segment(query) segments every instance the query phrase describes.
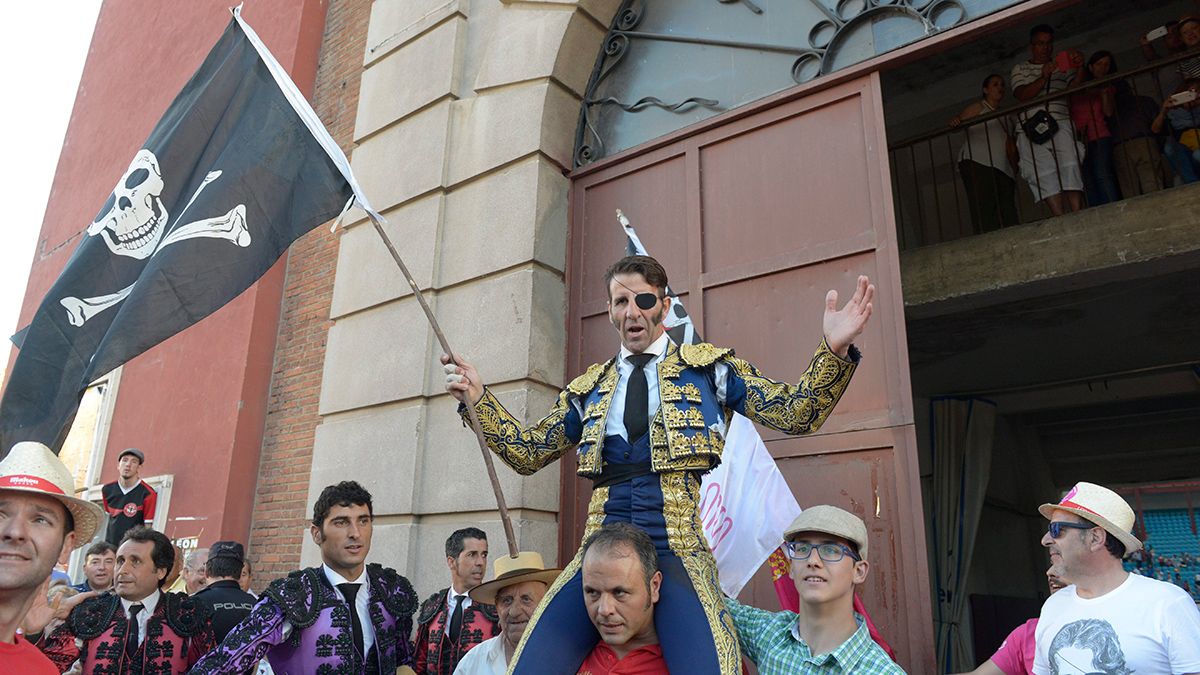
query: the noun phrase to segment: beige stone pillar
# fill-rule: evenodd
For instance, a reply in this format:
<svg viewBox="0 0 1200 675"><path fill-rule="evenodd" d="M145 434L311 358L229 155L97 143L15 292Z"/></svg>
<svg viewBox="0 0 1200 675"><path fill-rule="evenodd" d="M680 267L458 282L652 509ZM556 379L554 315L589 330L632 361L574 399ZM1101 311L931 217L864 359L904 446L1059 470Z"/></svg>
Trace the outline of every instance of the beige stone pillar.
<svg viewBox="0 0 1200 675"><path fill-rule="evenodd" d="M371 13L351 164L373 205L388 218L390 233L434 309L452 345L477 366L488 383L513 413L531 422L547 412L564 381L566 296L564 278L567 223L567 178L581 96L618 0L504 3L493 0L377 0ZM474 524L488 531L493 557L507 551L495 503L473 435L459 423L453 400L443 393L438 346L418 306L369 223L360 217L343 230L338 261L309 494L310 505L323 486L345 479L359 480L374 494L377 519L371 560L395 567L411 579L422 597L447 584L443 540L456 528ZM553 562L558 529L559 471L557 464L525 479L496 461L521 548L537 550ZM318 561L315 545L305 542L304 564Z"/></svg>

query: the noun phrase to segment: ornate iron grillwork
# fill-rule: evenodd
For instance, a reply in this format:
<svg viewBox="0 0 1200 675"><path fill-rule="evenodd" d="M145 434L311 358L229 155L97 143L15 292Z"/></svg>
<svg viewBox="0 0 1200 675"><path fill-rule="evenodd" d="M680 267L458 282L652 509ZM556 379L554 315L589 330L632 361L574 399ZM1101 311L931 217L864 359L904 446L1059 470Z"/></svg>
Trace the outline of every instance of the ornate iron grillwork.
<svg viewBox="0 0 1200 675"><path fill-rule="evenodd" d="M615 16L586 89L577 131L574 160L578 167L740 105L933 35L1021 0L715 0L626 0Z"/></svg>

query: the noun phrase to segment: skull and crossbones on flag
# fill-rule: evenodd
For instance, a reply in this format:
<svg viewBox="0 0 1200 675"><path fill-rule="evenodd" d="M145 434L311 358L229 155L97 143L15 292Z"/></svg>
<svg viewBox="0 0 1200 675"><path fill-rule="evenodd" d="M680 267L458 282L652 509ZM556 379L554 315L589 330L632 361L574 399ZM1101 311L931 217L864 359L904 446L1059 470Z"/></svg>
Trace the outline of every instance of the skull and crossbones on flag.
<svg viewBox="0 0 1200 675"><path fill-rule="evenodd" d="M149 149L142 148L136 155L87 230L87 237L100 237L112 254L144 261L168 246L194 238L212 238L226 240L239 247L249 247L252 237L246 223L246 207L239 203L222 216L205 218L182 225L177 224L195 200L207 186L221 177L222 170L209 171L172 227L162 197L165 181L158 159ZM91 297L67 296L58 301L67 311L69 324L79 327L97 314L117 305L128 296L133 287L133 283L117 291Z"/></svg>
<svg viewBox="0 0 1200 675"><path fill-rule="evenodd" d="M57 451L65 438L83 392L92 381L220 309L255 283L298 238L357 204L373 218L381 219L361 193L346 158L280 64L234 8L234 18L143 143L137 145L130 163L102 164L116 180L113 190L101 193L103 202L29 324L13 339L20 349L0 405L0 452L19 441L39 441Z"/></svg>

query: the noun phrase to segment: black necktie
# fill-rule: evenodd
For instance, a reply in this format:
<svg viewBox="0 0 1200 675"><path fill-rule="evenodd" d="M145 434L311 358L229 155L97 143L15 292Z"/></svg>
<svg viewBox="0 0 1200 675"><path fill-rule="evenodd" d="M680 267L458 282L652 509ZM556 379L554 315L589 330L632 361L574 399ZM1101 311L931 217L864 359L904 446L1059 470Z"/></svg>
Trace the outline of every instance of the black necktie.
<svg viewBox="0 0 1200 675"><path fill-rule="evenodd" d="M455 607L452 613L449 628L449 637L452 643L458 643L461 631L463 616L463 604L467 597L466 595L459 595L455 597Z"/></svg>
<svg viewBox="0 0 1200 675"><path fill-rule="evenodd" d="M648 387L644 369L645 365L656 356L644 353L627 356L627 360L634 368L628 380L625 393L624 422L630 445L645 434L648 427Z"/></svg>
<svg viewBox="0 0 1200 675"><path fill-rule="evenodd" d="M356 648L359 654L363 654L364 650L364 641L363 630L355 602L357 593L360 587L360 583L344 583L338 584L338 588L347 602L350 613L352 625L352 632Z"/></svg>
<svg viewBox="0 0 1200 675"><path fill-rule="evenodd" d="M140 612L144 609L144 605L140 604L135 604L130 606L129 611L128 628L126 633L125 652L129 658L133 658L137 650L139 641L139 632L137 618Z"/></svg>

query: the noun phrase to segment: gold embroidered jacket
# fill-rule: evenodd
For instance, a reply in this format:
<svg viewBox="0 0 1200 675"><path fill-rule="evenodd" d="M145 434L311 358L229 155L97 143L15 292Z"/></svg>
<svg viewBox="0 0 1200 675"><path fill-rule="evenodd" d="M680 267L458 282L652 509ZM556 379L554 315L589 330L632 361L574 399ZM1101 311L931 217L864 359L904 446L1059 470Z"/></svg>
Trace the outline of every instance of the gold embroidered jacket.
<svg viewBox="0 0 1200 675"><path fill-rule="evenodd" d="M733 350L706 344L670 346L664 359L656 366L661 405L650 422L651 464L654 473L695 470L705 472L720 464L725 432L732 412L738 412L759 423L788 434L803 434L818 430L844 392L860 358L853 346L848 359L839 358L822 340L808 368L796 385L778 382L765 377L751 364L734 356ZM524 428L487 389L476 405L485 438L496 455L517 472L527 476L559 458L571 447L578 446L578 474L588 477L598 476L603 468L602 455L608 409L619 377L614 359L594 365L570 383L560 395L554 408L535 424ZM724 400L718 396L716 372L719 363L724 365ZM459 406L465 421L466 408Z"/></svg>

